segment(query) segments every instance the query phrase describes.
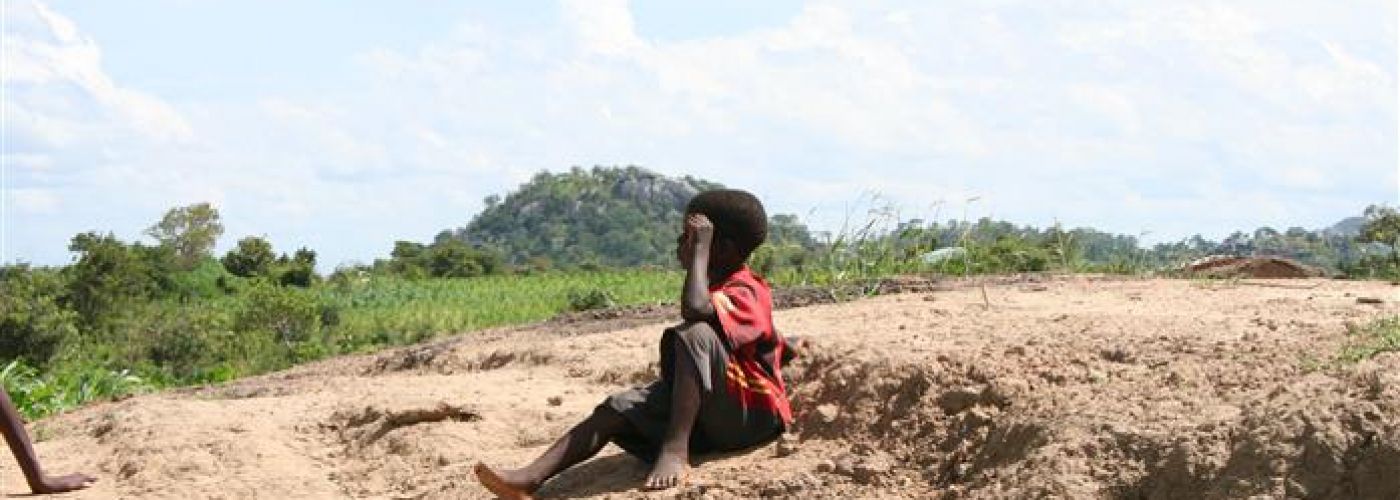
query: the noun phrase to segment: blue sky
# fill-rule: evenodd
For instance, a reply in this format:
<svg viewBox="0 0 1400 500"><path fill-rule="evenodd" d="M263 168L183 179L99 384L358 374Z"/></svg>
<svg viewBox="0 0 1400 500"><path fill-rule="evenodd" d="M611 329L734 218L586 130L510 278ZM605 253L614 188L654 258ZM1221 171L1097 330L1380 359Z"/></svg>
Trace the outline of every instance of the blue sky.
<svg viewBox="0 0 1400 500"><path fill-rule="evenodd" d="M847 215L862 219L874 196L907 218L994 217L1042 226L1057 221L1170 241L1197 233L1215 238L1264 225L1322 227L1374 203L1400 203L1397 173L1397 7L1394 1L1316 2L1060 2L999 0L986 2L461 2L243 1L15 2L3 3L3 138L0 262L68 263L67 241L78 232L100 229L133 240L168 208L205 200L218 206L227 225L220 252L245 235L266 235L281 252L307 245L320 253L322 268L385 256L396 239L425 241L441 230L465 225L488 194L505 192L542 169L634 163L668 174L688 174L755 191L774 212L795 212L819 228L834 229Z"/></svg>

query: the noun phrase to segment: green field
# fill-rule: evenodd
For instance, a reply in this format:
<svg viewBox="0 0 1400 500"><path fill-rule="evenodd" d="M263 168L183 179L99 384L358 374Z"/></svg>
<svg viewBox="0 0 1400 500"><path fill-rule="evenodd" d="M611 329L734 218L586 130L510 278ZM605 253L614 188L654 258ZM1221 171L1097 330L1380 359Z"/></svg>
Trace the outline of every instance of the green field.
<svg viewBox="0 0 1400 500"><path fill-rule="evenodd" d="M200 296L112 302L100 322L88 323L58 308L43 308L45 296L36 292L8 314L49 331L65 331L50 358L38 360L20 358L0 364L0 379L26 417L37 418L92 401L173 386L218 382L274 370L325 357L414 343L437 336L544 320L566 311L675 301L682 275L675 271L629 269L447 278L410 279L391 276L343 276L304 288L279 286L222 275L202 277L205 281L220 279L229 290ZM51 277L51 271L37 268L28 278L9 275L11 283L42 282Z"/></svg>
<svg viewBox="0 0 1400 500"><path fill-rule="evenodd" d="M444 332L462 332L497 326L540 321L569 310L675 301L682 277L679 272L646 270L619 270L512 276L486 276L473 278L408 280L382 277L368 277L339 285L324 286L318 289L322 302L341 311L338 323L329 329L328 335L354 345L369 346L415 342Z"/></svg>

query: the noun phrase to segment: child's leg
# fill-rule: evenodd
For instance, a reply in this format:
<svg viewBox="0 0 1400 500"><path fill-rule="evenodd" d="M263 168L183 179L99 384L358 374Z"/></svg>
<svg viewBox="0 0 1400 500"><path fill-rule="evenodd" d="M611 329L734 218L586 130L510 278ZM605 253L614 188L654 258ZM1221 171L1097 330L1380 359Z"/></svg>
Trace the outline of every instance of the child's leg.
<svg viewBox="0 0 1400 500"><path fill-rule="evenodd" d="M709 373L723 373L726 353L715 330L706 323L691 323L666 330L661 345L662 379L651 385L612 395L587 419L574 428L531 464L521 469L498 472L478 463L476 471L483 484L499 497L510 499L525 498L550 477L594 455L610 440L648 462L656 456L655 465L646 484L657 486L680 484L688 465L689 439L705 393L724 381L711 375L701 380L700 365ZM695 356L707 356L707 361L699 361ZM699 349L693 356L690 349Z"/></svg>
<svg viewBox="0 0 1400 500"><path fill-rule="evenodd" d="M503 498L519 497L518 493L529 493L535 491L550 477L597 454L614 436L626 428L628 422L620 415L607 407L598 407L591 415L560 438L540 456L523 468L496 472L481 464L477 464L477 473L484 485ZM496 491L498 486L505 486L509 491Z"/></svg>
<svg viewBox="0 0 1400 500"><path fill-rule="evenodd" d="M689 465L689 446L693 425L699 412L702 395L698 378L699 368L683 342L673 342L670 347L674 350L671 358L674 364L671 372L674 376L671 395L671 410L665 437L659 455L645 484L647 489L664 489L678 486L684 481ZM704 322L685 326L678 334L683 335L715 334Z"/></svg>
<svg viewBox="0 0 1400 500"><path fill-rule="evenodd" d="M680 485L688 474L690 445L694 427L705 397L724 383L722 378L716 380L713 371L723 372L726 355L718 333L710 324L702 322L690 322L671 329L663 337L663 350L661 354L663 378L671 380L670 403L666 429L656 461L644 487L651 489L665 489Z"/></svg>
<svg viewBox="0 0 1400 500"><path fill-rule="evenodd" d="M82 474L74 474L58 477L51 477L44 475L40 466L22 422L7 393L0 387L0 430L21 468L32 491L37 494L58 493L85 488L96 479Z"/></svg>

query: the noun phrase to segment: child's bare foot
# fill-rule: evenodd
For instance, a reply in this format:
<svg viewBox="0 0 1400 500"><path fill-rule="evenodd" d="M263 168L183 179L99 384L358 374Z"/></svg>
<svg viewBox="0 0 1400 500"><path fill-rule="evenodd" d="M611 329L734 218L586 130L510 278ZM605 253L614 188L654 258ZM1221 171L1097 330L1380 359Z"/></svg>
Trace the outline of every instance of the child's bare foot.
<svg viewBox="0 0 1400 500"><path fill-rule="evenodd" d="M688 481L689 471L689 465L685 454L668 453L662 452L645 482L644 489L649 490L663 490L682 486Z"/></svg>
<svg viewBox="0 0 1400 500"><path fill-rule="evenodd" d="M473 469L483 486L503 500L528 500L532 498L530 494L536 489L537 485L533 485L513 477L512 470L498 473L482 463L478 463Z"/></svg>
<svg viewBox="0 0 1400 500"><path fill-rule="evenodd" d="M71 474L63 476L55 477L47 476L42 478L40 483L32 488L34 494L47 494L67 492L86 488L97 480L93 477L82 474Z"/></svg>

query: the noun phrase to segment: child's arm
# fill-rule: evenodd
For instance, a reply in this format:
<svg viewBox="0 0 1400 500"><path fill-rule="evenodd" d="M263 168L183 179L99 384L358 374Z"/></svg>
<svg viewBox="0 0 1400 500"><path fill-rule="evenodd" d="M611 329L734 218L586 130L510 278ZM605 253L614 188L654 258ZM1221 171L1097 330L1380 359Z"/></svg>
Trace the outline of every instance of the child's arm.
<svg viewBox="0 0 1400 500"><path fill-rule="evenodd" d="M20 466L32 492L36 494L58 493L85 488L96 479L80 474L74 474L58 477L51 477L44 475L33 449L21 419L6 391L0 388L0 430Z"/></svg>
<svg viewBox="0 0 1400 500"><path fill-rule="evenodd" d="M687 321L710 321L716 318L709 291L709 259L714 227L709 219L704 214L692 214L687 217L685 224L685 238L683 255L687 272L681 298L682 318Z"/></svg>

